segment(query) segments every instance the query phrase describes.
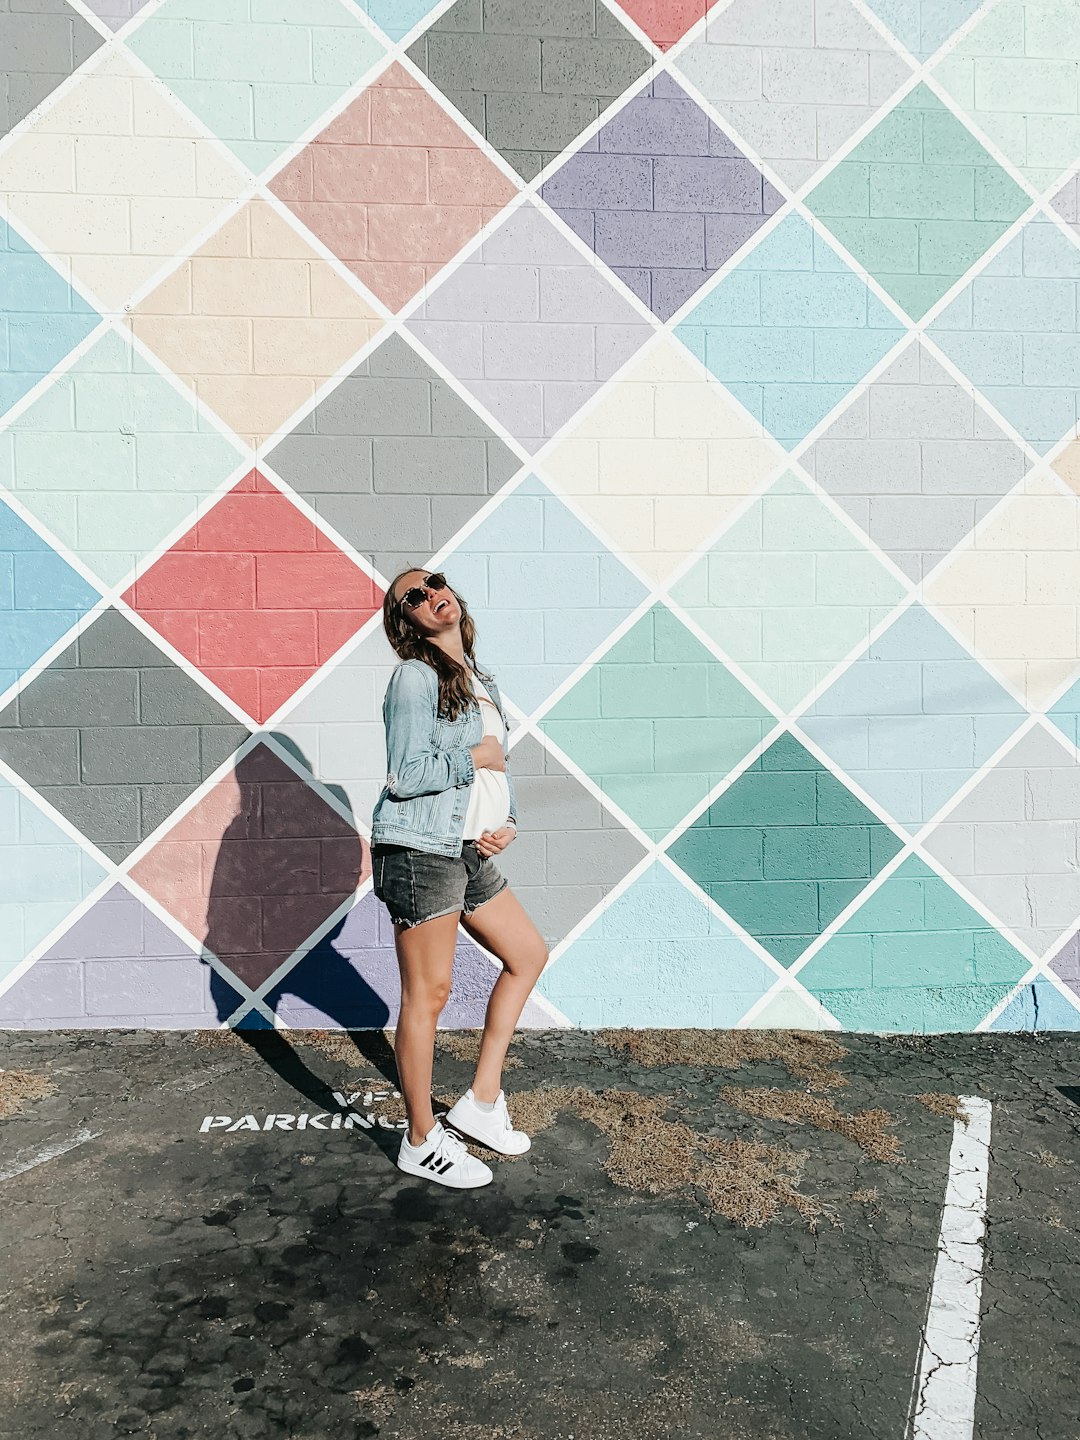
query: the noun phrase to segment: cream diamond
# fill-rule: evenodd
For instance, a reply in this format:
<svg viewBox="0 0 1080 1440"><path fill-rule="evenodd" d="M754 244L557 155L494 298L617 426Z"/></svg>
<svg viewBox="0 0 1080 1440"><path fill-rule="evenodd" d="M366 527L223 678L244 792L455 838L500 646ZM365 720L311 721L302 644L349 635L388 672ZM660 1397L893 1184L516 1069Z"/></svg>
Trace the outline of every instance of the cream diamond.
<svg viewBox="0 0 1080 1440"><path fill-rule="evenodd" d="M0 157L0 191L5 205L107 308L118 309L175 254L241 194L249 180L241 166L199 133L168 100L163 89L144 76L121 53L112 53L101 63L83 73L76 84L26 128Z"/></svg>
<svg viewBox="0 0 1080 1440"><path fill-rule="evenodd" d="M925 599L951 621L973 650L1036 707L1042 708L1074 673L1080 661L1080 502L1048 475L1034 470L1016 493L1009 497L926 585Z"/></svg>
<svg viewBox="0 0 1080 1440"><path fill-rule="evenodd" d="M665 335L652 342L580 421L570 427L543 458L542 469L554 485L596 520L607 536L656 581L663 583L680 564L784 458L784 452L734 404L722 386L707 376L678 343Z"/></svg>
<svg viewBox="0 0 1080 1440"><path fill-rule="evenodd" d="M266 203L254 200L233 217L135 309L131 322L134 333L196 390L200 398L235 431L256 446L275 432L374 335L382 323L370 305L317 254L310 244Z"/></svg>

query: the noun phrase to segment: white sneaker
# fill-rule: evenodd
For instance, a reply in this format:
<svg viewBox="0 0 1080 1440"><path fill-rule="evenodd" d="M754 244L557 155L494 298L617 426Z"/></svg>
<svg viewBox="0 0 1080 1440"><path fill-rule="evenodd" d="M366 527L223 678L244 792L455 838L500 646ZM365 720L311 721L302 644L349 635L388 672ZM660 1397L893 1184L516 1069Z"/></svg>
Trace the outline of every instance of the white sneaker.
<svg viewBox="0 0 1080 1440"><path fill-rule="evenodd" d="M480 1110L470 1086L443 1118L456 1129L500 1153L514 1155L523 1154L531 1148L531 1140L525 1132L514 1129L508 1113L504 1091L500 1090L492 1111Z"/></svg>
<svg viewBox="0 0 1080 1440"><path fill-rule="evenodd" d="M420 1146L410 1144L407 1133L402 1137L397 1162L397 1167L406 1173L428 1179L451 1188L469 1188L485 1185L493 1179L493 1172L485 1163L470 1154L463 1142L445 1129L437 1119Z"/></svg>

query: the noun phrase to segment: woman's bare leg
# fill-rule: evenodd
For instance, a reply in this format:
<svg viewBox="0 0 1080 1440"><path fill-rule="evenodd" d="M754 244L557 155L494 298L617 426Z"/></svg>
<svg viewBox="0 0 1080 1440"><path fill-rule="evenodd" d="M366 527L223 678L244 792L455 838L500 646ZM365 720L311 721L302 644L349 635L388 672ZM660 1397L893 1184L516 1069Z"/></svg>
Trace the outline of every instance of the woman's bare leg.
<svg viewBox="0 0 1080 1440"><path fill-rule="evenodd" d="M468 933L499 959L504 967L496 980L488 1002L476 1073L471 1087L476 1099L486 1102L494 1101L501 1087L501 1075L507 1049L527 999L547 961L548 947L531 919L509 887L477 908L470 916L461 915L461 925Z"/></svg>
<svg viewBox="0 0 1080 1440"><path fill-rule="evenodd" d="M409 1121L408 1137L411 1144L419 1145L435 1123L432 1105L432 1080L434 1041L438 1019L449 997L460 910L408 927L395 926L395 944L401 979L401 1005L395 1033L395 1057Z"/></svg>

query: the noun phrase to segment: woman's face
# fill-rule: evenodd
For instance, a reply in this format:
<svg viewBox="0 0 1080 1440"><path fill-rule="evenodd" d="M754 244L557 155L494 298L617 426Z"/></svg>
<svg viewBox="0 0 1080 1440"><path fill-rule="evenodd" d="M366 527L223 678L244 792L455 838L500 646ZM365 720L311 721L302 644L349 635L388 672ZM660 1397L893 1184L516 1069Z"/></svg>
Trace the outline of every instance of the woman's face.
<svg viewBox="0 0 1080 1440"><path fill-rule="evenodd" d="M449 585L440 590L426 588L424 582L431 571L415 570L400 578L395 588L395 599L400 597L414 586L425 590L425 600L414 608L407 605L401 607L407 622L424 634L433 637L452 631L458 626L461 618L461 608Z"/></svg>

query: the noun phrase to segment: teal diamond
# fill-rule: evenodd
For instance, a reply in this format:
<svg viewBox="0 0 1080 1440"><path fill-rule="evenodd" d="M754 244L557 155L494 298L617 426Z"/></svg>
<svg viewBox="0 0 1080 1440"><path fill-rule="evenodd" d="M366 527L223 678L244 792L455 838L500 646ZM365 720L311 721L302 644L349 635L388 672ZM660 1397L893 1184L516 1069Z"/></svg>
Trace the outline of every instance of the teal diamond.
<svg viewBox="0 0 1080 1440"><path fill-rule="evenodd" d="M901 840L790 734L781 735L669 848L670 857L732 917L784 965L790 965L901 848Z"/></svg>

